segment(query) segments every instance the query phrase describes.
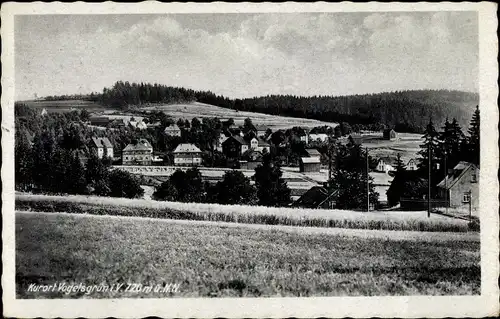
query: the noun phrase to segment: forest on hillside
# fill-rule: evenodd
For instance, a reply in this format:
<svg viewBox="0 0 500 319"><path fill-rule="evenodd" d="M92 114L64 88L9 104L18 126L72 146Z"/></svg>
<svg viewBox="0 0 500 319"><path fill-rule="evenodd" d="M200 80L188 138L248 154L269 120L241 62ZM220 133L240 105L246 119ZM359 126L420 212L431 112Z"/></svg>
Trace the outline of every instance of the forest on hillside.
<svg viewBox="0 0 500 319"><path fill-rule="evenodd" d="M210 91L197 91L190 89L145 83L133 83L118 81L110 88L104 88L103 93L92 93L89 98L108 106L123 108L153 103L166 103L199 102L236 110L294 117L306 118L332 122L346 122L350 124L367 125L378 125L392 128L400 132L406 132L423 133L430 118L436 122L444 122L446 118L456 118L461 126L466 126L475 108L479 103L479 97L477 93L443 90L419 90L343 96L316 96L306 97L290 95L272 95L240 99L231 99L214 93Z"/></svg>

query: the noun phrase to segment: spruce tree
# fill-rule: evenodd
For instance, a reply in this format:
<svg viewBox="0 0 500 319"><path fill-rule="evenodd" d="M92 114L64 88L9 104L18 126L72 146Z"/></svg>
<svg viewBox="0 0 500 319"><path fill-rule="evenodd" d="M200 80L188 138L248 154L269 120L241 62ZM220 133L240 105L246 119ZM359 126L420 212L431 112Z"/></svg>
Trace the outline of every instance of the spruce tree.
<svg viewBox="0 0 500 319"><path fill-rule="evenodd" d="M468 147L467 154L468 160L477 165L479 165L480 153L480 113L479 108L480 107L476 106L476 110L473 114L468 131L469 136L468 137Z"/></svg>
<svg viewBox="0 0 500 319"><path fill-rule="evenodd" d="M423 136L424 141L422 145L420 145L421 150L418 152L419 158L419 162L418 166L419 170L422 175L427 176L429 167L429 148L431 153L431 165L433 165L432 171L435 171L436 165L439 161L439 135L434 126L432 119L430 119Z"/></svg>
<svg viewBox="0 0 500 319"><path fill-rule="evenodd" d="M287 206L291 201L290 196L291 192L286 183L282 177L282 172L278 164L271 160L270 154L265 154L262 164L255 168L255 173L254 177L257 190L258 204L265 206Z"/></svg>
<svg viewBox="0 0 500 319"><path fill-rule="evenodd" d="M398 152L396 159L396 165L395 163L396 168L396 172L402 172L406 170L406 166L402 160L401 158L401 154L399 153Z"/></svg>

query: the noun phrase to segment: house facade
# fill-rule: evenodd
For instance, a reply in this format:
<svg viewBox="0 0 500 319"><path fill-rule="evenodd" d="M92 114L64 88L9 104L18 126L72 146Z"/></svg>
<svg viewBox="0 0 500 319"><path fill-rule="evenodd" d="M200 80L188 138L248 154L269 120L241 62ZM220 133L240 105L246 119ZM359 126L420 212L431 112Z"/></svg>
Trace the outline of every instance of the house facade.
<svg viewBox="0 0 500 319"><path fill-rule="evenodd" d="M393 140L397 138L397 133L392 129L385 129L383 132L383 138L387 140Z"/></svg>
<svg viewBox="0 0 500 319"><path fill-rule="evenodd" d="M238 158L245 152L249 149L249 146L245 140L241 136L237 135L236 136L232 136L227 138L222 144L223 153L229 158Z"/></svg>
<svg viewBox="0 0 500 319"><path fill-rule="evenodd" d="M178 125L174 123L169 126L165 128L164 133L165 135L174 136L180 137L182 132Z"/></svg>
<svg viewBox="0 0 500 319"><path fill-rule="evenodd" d="M174 156L174 165L179 166L198 166L202 164L202 151L198 147L193 144L189 143L180 143L173 152Z"/></svg>
<svg viewBox="0 0 500 319"><path fill-rule="evenodd" d="M122 161L123 165L151 165L152 162L153 148L149 142L145 139L140 139L135 143L131 143L126 146L122 151Z"/></svg>
<svg viewBox="0 0 500 319"><path fill-rule="evenodd" d="M93 137L92 140L92 147L91 147L96 154L99 159L101 159L104 157L114 158L113 146L107 137L99 138Z"/></svg>
<svg viewBox="0 0 500 319"><path fill-rule="evenodd" d="M379 158L378 163L377 161L376 171L381 172L387 173L391 171L395 171L396 170L395 166L396 160L392 158L386 157L381 157L383 158Z"/></svg>
<svg viewBox="0 0 500 319"><path fill-rule="evenodd" d="M451 171L437 186L438 187L439 197L447 202L449 207L456 208L462 208L464 212L468 212L470 210L472 214L477 216L479 204L479 167L471 163L460 161Z"/></svg>
<svg viewBox="0 0 500 319"><path fill-rule="evenodd" d="M410 159L407 164L406 167L407 170L413 171L418 169L417 161L414 159Z"/></svg>

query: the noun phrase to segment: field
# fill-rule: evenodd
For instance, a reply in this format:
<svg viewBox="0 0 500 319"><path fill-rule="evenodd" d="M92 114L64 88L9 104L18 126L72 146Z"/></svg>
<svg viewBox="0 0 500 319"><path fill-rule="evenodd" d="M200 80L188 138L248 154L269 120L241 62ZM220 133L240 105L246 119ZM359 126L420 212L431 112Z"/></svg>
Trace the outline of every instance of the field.
<svg viewBox="0 0 500 319"><path fill-rule="evenodd" d="M437 241L423 241L413 238L402 240L368 238L338 234L318 234L295 231L282 231L277 228L263 229L232 227L210 223L202 225L159 220L115 217L17 212L16 217L16 298L87 298L149 297L207 297L242 296L251 297L318 296L451 295L479 294L480 285L480 265L479 242L454 239ZM105 285L134 283L144 285L180 284L177 293L148 293L144 291L128 292L123 289L116 291L66 294L62 292L33 293L26 290L33 283L50 285L55 283Z"/></svg>
<svg viewBox="0 0 500 319"><path fill-rule="evenodd" d="M47 112L69 112L75 110L80 110L85 109L90 112L101 112L107 110L112 110L112 108L106 107L97 103L91 101L79 100L68 100L54 101L32 100L26 101L20 101L20 102L32 107L40 109L46 108Z"/></svg>
<svg viewBox="0 0 500 319"><path fill-rule="evenodd" d="M280 225L315 227L395 230L445 232L469 232L469 226L467 221L435 214L428 218L426 212L377 211L368 213L356 211L289 208L277 208L258 206L246 206L194 203L164 202L148 200L100 197L76 196L56 196L16 194L16 210L30 210L56 213L61 212L80 214L106 215L148 217L163 219L218 221L251 224Z"/></svg>
<svg viewBox="0 0 500 319"><path fill-rule="evenodd" d="M316 120L301 118L296 118L272 115L260 113L249 112L233 110L212 105L195 102L196 103L178 104L172 104L160 106L155 106L140 108L143 110L161 110L175 119L182 118L190 120L195 117L199 118L208 117L218 117L224 119L233 118L236 125L243 125L244 119L247 118L251 118L254 125L265 125L273 130L284 128L290 128L294 126L300 126L305 128L309 128L326 125L334 127L338 124L336 123L324 122Z"/></svg>

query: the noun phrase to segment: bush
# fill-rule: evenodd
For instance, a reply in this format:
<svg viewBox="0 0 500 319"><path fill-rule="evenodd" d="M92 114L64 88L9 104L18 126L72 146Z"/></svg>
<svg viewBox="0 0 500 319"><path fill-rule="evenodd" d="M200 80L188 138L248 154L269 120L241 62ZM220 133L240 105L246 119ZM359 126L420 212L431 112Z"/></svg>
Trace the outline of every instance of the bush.
<svg viewBox="0 0 500 319"><path fill-rule="evenodd" d="M469 222L468 223L468 229L471 231L480 231L480 223L479 219L473 219Z"/></svg>

